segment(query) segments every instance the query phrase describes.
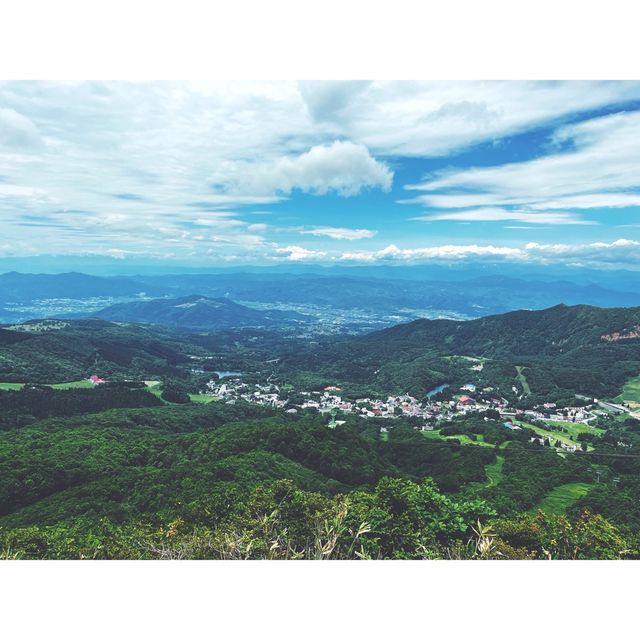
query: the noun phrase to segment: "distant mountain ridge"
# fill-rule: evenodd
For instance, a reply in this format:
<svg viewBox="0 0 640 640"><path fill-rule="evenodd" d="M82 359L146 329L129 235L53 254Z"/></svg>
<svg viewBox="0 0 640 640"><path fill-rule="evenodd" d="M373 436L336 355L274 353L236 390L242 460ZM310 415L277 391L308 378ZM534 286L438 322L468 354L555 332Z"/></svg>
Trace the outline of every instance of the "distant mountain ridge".
<svg viewBox="0 0 640 640"><path fill-rule="evenodd" d="M150 295L161 295L163 289L151 284L143 284L130 277L122 276L104 277L88 275L83 273L75 272L56 274L33 274L13 272L0 274L0 304L29 302L33 300L52 298L73 298L78 299L92 297L118 297L139 295L146 292Z"/></svg>
<svg viewBox="0 0 640 640"><path fill-rule="evenodd" d="M200 295L191 295L183 297L116 304L96 313L95 317L111 321L158 325L187 330L214 330L244 327L270 327L303 322L309 318L301 314L287 311L254 309L234 302L226 298L211 298Z"/></svg>
<svg viewBox="0 0 640 640"><path fill-rule="evenodd" d="M75 272L51 275L12 272L0 275L0 322L20 322L32 318L55 317L85 317L114 304L197 295L210 298L225 298L250 306L254 304L288 307L298 306L301 313L328 310L348 319L355 309L381 321L398 321L402 318L437 317L468 319L520 309L543 309L559 304L587 304L603 307L640 306L640 291L620 289L630 281L611 282L611 287L590 283L578 283L566 280L524 279L502 275L483 275L456 280L437 279L443 275L438 271L423 279L377 277L339 272L318 274L231 272L211 274L98 277Z"/></svg>

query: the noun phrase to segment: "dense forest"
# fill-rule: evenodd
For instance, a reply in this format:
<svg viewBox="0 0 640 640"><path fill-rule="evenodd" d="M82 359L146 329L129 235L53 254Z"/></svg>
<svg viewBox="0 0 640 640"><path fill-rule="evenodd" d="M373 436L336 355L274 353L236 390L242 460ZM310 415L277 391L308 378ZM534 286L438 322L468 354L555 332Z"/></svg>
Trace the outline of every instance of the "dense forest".
<svg viewBox="0 0 640 640"><path fill-rule="evenodd" d="M112 409L95 413L45 419L0 433L0 546L4 558L624 558L640 556L640 522L633 502L639 497L638 466L635 459L612 457L620 448L612 443L599 444L596 453L561 457L555 451L529 441L528 433L500 430L498 422L471 416L451 424L448 441L427 438L401 418L383 435L377 422L351 417L335 428L327 428L326 417L310 412L292 416L249 404L163 404L153 407ZM561 512L538 510L551 491L577 483L585 484L590 492ZM461 444L454 436L484 431L485 445ZM638 437L639 422L620 423L618 437ZM487 446L494 432L497 444Z"/></svg>

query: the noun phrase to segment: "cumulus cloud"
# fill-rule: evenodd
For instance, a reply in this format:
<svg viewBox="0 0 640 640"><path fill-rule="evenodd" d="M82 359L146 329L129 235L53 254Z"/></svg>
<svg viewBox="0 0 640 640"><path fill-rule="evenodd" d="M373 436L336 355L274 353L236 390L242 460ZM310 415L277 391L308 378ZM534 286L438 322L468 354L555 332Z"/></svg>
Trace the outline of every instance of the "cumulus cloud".
<svg viewBox="0 0 640 640"><path fill-rule="evenodd" d="M498 247L491 245L484 246L475 244L465 245L447 245L419 248L410 248L402 249L392 244L380 250L374 251L346 252L337 257L338 260L345 261L370 262L423 262L445 260L454 260L489 257L493 258L514 257L522 257L521 249L508 247Z"/></svg>
<svg viewBox="0 0 640 640"><path fill-rule="evenodd" d="M291 261L313 261L324 258L327 254L326 252L308 249L298 246L293 245L285 247L280 247L276 249L276 253L281 255Z"/></svg>
<svg viewBox="0 0 640 640"><path fill-rule="evenodd" d="M499 262L527 262L543 264L566 264L599 268L608 267L619 267L640 269L640 242L628 239L619 239L608 243L604 242L565 244L546 244L530 242L519 246L506 246L471 244L449 244L429 247L401 248L393 244L377 250L368 250L345 252L327 252L324 257L327 261L353 263L382 264L386 263L415 264L434 262L456 262L461 260ZM301 261L305 259L303 253L299 253Z"/></svg>
<svg viewBox="0 0 640 640"><path fill-rule="evenodd" d="M640 267L640 242L628 239L619 239L612 242L598 242L583 244L553 244L527 243L524 248L525 254L534 260L538 259L547 262L567 262L577 265L589 266L616 265L622 265Z"/></svg>
<svg viewBox="0 0 640 640"><path fill-rule="evenodd" d="M302 229L298 231L302 235L325 236L333 239L342 240L355 240L371 238L377 234L378 231L366 229L355 229L332 227L317 227L310 229Z"/></svg>
<svg viewBox="0 0 640 640"><path fill-rule="evenodd" d="M257 193L290 193L295 189L320 195L333 191L342 196L352 196L358 194L363 188L380 188L388 191L392 185L393 173L386 164L378 161L372 157L366 147L347 141L335 141L331 144L314 146L306 152L295 156L284 156L274 162L255 164L251 163L241 167L240 174L234 187Z"/></svg>

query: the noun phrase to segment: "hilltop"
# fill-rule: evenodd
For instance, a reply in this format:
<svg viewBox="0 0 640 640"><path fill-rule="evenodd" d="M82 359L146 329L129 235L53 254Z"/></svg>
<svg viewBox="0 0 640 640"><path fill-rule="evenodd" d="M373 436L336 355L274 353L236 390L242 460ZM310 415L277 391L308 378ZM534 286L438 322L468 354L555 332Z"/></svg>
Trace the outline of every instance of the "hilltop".
<svg viewBox="0 0 640 640"><path fill-rule="evenodd" d="M226 298L211 298L200 295L191 295L185 297L116 304L100 311L95 316L106 320L135 323L160 325L189 330L203 330L226 329L241 327L265 327L304 322L308 318L300 313L275 310L260 310L238 304Z"/></svg>

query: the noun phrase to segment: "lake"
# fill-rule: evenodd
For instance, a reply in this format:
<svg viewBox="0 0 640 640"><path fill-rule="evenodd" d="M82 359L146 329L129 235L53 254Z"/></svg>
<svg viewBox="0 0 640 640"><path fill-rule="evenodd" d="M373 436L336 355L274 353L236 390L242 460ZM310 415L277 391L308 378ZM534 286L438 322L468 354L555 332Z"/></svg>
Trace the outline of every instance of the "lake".
<svg viewBox="0 0 640 640"><path fill-rule="evenodd" d="M441 392L445 389L450 386L448 383L444 383L432 389L425 394L427 398L431 398Z"/></svg>

